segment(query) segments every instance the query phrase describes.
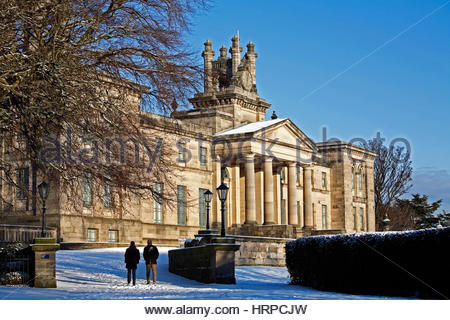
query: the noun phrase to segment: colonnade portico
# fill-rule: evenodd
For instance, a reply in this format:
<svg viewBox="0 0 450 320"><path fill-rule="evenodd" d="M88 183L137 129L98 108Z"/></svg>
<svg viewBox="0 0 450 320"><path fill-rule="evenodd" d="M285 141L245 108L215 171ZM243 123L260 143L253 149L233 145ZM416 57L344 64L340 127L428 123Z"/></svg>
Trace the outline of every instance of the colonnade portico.
<svg viewBox="0 0 450 320"><path fill-rule="evenodd" d="M300 227L313 228L312 192L311 174L312 168L303 164L301 165L292 161L275 161L270 157L263 157L250 153L241 158L244 160L243 169L244 183L245 187L241 196L244 196L245 200L244 211L243 220L244 225L254 225L261 220L263 225L267 225L282 224L279 218L279 211L280 206L276 203L281 201L279 193L279 188L274 188L275 178L280 167L288 167L287 178L287 201L286 224ZM298 212L299 194L297 183L298 179L297 174L302 174L303 184L303 201L301 201L304 208ZM264 184L262 188L256 188L255 169L261 170L263 174L261 181ZM263 205L261 209L257 209L256 202L256 198L263 199ZM239 166L237 162L230 167ZM255 192L261 192L262 194L257 196ZM303 211L303 215L298 216L298 213Z"/></svg>

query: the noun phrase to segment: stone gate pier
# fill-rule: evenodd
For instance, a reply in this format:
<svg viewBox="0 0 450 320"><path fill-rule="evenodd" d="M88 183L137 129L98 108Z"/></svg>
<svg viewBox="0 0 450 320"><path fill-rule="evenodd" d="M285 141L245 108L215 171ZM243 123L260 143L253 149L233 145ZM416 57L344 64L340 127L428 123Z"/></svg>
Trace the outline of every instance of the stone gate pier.
<svg viewBox="0 0 450 320"><path fill-rule="evenodd" d="M57 288L56 275L56 252L59 248L59 244L56 243L56 239L48 238L36 238L34 242L31 246L34 253L35 269L35 274L34 287L39 288Z"/></svg>

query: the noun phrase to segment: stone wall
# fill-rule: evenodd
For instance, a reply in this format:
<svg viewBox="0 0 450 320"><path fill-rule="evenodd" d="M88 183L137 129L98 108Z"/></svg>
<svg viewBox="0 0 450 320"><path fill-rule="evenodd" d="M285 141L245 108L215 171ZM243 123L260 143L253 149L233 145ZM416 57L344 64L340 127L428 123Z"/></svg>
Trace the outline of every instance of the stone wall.
<svg viewBox="0 0 450 320"><path fill-rule="evenodd" d="M227 234L234 235L254 236L259 237L282 238L298 238L305 235L302 228L291 225L263 225L245 224L237 225L227 228Z"/></svg>
<svg viewBox="0 0 450 320"><path fill-rule="evenodd" d="M145 243L147 239L152 239L155 244L161 244L173 246L177 246L179 237L184 239L192 237L198 229L198 226L185 226L161 224L145 223L137 220L125 219L120 220L106 217L71 215L61 215L61 233L64 235L63 242L85 243L88 239L88 229L96 229L98 237L96 243L100 243L98 247L109 247L108 230L118 230L118 243L128 243L133 240L137 243ZM116 242L110 245L113 246L118 244Z"/></svg>
<svg viewBox="0 0 450 320"><path fill-rule="evenodd" d="M285 225L260 226L256 225L242 225L243 228L231 228L227 229L227 238L234 238L236 244L240 244L240 250L236 252L235 259L236 266L257 265L285 267L285 243L299 237L287 238L282 236L287 233L290 234L301 234L301 236L306 236L325 235L342 234L346 231L344 229L322 230L301 230L301 228ZM229 233L245 230L249 232L247 235L243 234L238 235ZM180 238L178 246L183 249L185 239ZM251 236L251 232L262 236ZM279 235L282 237L271 236L269 235Z"/></svg>
<svg viewBox="0 0 450 320"><path fill-rule="evenodd" d="M183 226L177 225L155 224L143 224L143 228L142 237L144 243L148 239L153 239L153 243L166 244L173 246L177 246L179 239L183 239L192 238L197 232L199 228L198 226Z"/></svg>
<svg viewBox="0 0 450 320"><path fill-rule="evenodd" d="M282 267L286 265L285 260L285 245L287 241L291 241L294 239L277 238L261 237L239 236L234 236L236 244L240 244L240 249L236 252L235 259L236 266L256 265L273 266L277 266Z"/></svg>
<svg viewBox="0 0 450 320"><path fill-rule="evenodd" d="M127 243L120 243L100 242L61 242L60 245L61 250L80 250L89 249L108 248L127 247L131 244ZM138 246L144 246L144 244L135 244Z"/></svg>
<svg viewBox="0 0 450 320"><path fill-rule="evenodd" d="M235 252L239 249L239 245L234 243L233 238L212 238L210 243L204 245L192 247L177 249L169 251L169 271L175 274L194 280L205 283L213 283L232 284L236 283L235 274Z"/></svg>
<svg viewBox="0 0 450 320"><path fill-rule="evenodd" d="M122 243L102 242L60 242L61 250L79 250L90 249L111 248L125 248L129 247L130 243ZM165 247L178 247L172 244L160 243L156 241L152 241L154 245ZM143 247L147 245L147 243L140 243L136 242L136 247Z"/></svg>

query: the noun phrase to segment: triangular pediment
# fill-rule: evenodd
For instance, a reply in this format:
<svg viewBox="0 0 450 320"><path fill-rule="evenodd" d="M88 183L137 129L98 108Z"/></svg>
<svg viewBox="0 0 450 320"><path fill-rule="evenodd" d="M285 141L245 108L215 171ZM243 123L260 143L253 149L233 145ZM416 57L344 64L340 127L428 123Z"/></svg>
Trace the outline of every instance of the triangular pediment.
<svg viewBox="0 0 450 320"><path fill-rule="evenodd" d="M278 142L296 146L311 151L316 150L315 143L303 132L289 119L284 119L283 121L279 122L267 127L262 128L258 130L253 133L253 137L266 139L272 141L277 140Z"/></svg>

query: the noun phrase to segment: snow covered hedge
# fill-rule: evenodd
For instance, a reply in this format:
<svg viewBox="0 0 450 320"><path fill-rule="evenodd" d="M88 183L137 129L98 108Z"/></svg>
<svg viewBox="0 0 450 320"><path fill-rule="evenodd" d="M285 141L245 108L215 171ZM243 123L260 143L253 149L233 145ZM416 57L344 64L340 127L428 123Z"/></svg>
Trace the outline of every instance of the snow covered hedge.
<svg viewBox="0 0 450 320"><path fill-rule="evenodd" d="M286 263L291 279L291 283L312 287L321 290L358 294L385 295L441 299L450 298L450 227L446 228L403 232L385 232L305 237L286 243Z"/></svg>

